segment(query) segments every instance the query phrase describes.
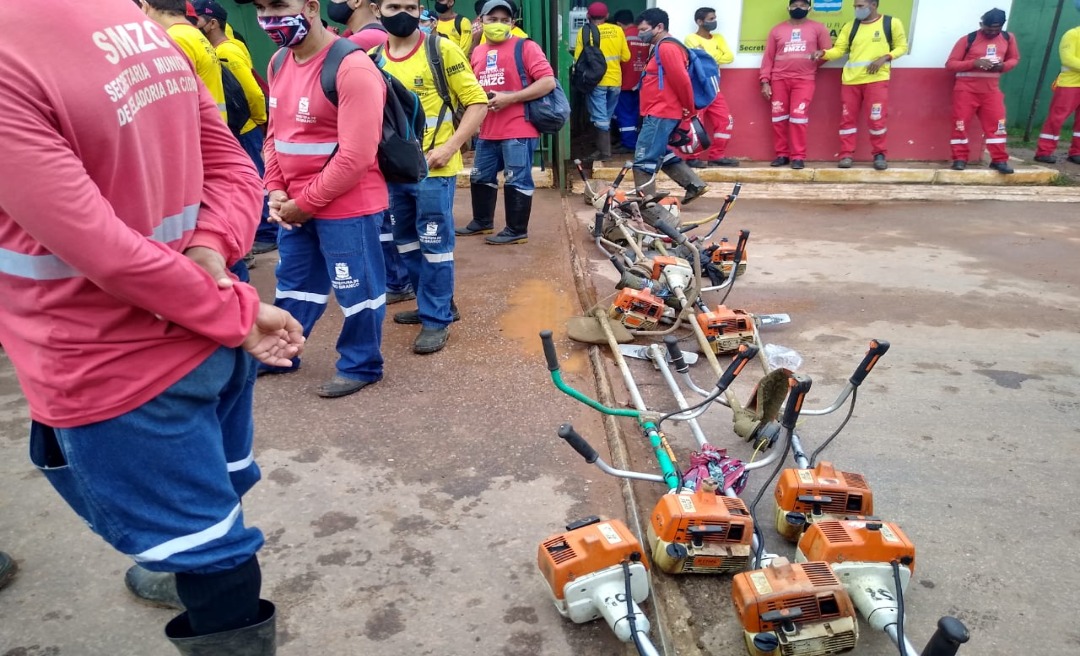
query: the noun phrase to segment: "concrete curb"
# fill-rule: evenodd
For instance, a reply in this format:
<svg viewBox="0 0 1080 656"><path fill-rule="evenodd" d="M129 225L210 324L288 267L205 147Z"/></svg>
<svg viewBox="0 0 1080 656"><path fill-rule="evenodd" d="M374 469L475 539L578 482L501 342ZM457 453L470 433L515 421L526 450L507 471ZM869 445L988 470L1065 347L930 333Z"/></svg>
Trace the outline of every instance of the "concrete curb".
<svg viewBox="0 0 1080 656"><path fill-rule="evenodd" d="M697 174L706 182L781 183L831 183L883 185L894 184L933 185L980 185L1000 187L1050 185L1060 175L1057 170L1039 166L1019 168L1011 175L1003 175L987 168L974 168L964 171L953 171L949 169L919 168L891 168L885 171L877 171L864 166L848 169L821 167L794 170L785 167L779 168L753 166L734 168L718 168L696 169ZM613 180L620 169L613 167L606 166L593 168L593 177L603 180Z"/></svg>
<svg viewBox="0 0 1080 656"><path fill-rule="evenodd" d="M740 199L781 200L799 200L876 202L885 201L982 201L986 200L1040 202L1080 202L1080 187L1038 187L1012 186L992 187L971 185L955 186L948 185L880 184L773 183L748 183L740 193ZM728 193L734 183L710 181L710 190L707 195L714 197ZM682 196L682 189L664 177L657 186L659 190L667 191L678 197ZM578 180L573 187L574 194L582 194L585 186ZM606 180L613 180L614 174Z"/></svg>

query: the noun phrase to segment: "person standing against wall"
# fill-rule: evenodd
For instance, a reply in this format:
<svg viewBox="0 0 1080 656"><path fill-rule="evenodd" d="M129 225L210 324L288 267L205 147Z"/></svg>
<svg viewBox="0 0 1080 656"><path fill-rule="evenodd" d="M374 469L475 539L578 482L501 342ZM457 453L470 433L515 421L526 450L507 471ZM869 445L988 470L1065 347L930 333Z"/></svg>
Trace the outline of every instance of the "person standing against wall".
<svg viewBox="0 0 1080 656"><path fill-rule="evenodd" d="M1066 161L1080 165L1080 26L1070 30L1063 35L1059 48L1062 70L1054 84L1054 90L1047 118L1042 128L1034 161L1052 164L1057 162L1057 157L1053 154L1058 145L1061 129L1069 116L1073 115L1075 124L1070 147ZM1076 8L1080 12L1080 0L1074 0Z"/></svg>
<svg viewBox="0 0 1080 656"><path fill-rule="evenodd" d="M707 166L736 167L740 165L737 159L724 156L734 133L734 118L722 92L718 92L715 99L700 115L711 139L711 144L708 150L701 156L705 159L688 159L688 165L695 168L703 168ZM720 66L730 64L734 61L735 56L722 35L715 32L718 27L717 13L712 7L702 7L695 12L696 32L687 36L684 41L687 47L706 51Z"/></svg>
<svg viewBox="0 0 1080 656"><path fill-rule="evenodd" d="M630 61L622 63L622 85L615 111L614 120L619 132L620 153L633 153L636 147L640 114L640 104L639 89L641 78L651 51L651 46L639 40L637 27L634 23L634 16L630 10L624 9L616 12L613 18L616 25L622 29L626 37L631 56Z"/></svg>
<svg viewBox="0 0 1080 656"><path fill-rule="evenodd" d="M807 18L811 7L811 0L789 0L788 7L789 19L774 27L769 35L760 71L761 94L771 105L775 158L770 166L778 167L790 164L792 169L804 169L807 156L809 114L816 87L816 78L820 65L812 59L812 53L830 49L832 44L828 29L825 25Z"/></svg>
<svg viewBox="0 0 1080 656"><path fill-rule="evenodd" d="M433 7L439 19L436 29L439 33L460 47L467 57L472 47L472 23L467 17L457 14L454 10L456 0L436 0Z"/></svg>
<svg viewBox="0 0 1080 656"><path fill-rule="evenodd" d="M859 114L866 110L874 170L887 170L887 122L889 103L889 83L891 75L891 63L908 52L908 42L904 27L899 19L878 13L879 0L854 0L855 20L843 27L833 48L815 52L812 58L832 61L850 55L844 66L842 78L842 114L840 124L840 151L839 168L851 168L853 164Z"/></svg>
<svg viewBox="0 0 1080 656"><path fill-rule="evenodd" d="M669 34L669 13L653 7L642 13L638 20L639 40L653 46L653 54L646 67L641 84L641 114L643 118L633 162L635 187L643 194L655 193L655 177L658 167L685 190L683 204L688 204L706 193L709 189L692 168L669 148L670 138L681 122L694 115L695 109L693 89L688 69L689 61L686 48ZM662 63L664 73L664 90L660 90L659 71Z"/></svg>
<svg viewBox="0 0 1080 656"><path fill-rule="evenodd" d="M615 25L607 23L609 13L606 4L602 2L592 2L588 8L588 24L582 27L577 36L574 59L578 61L584 49L584 40L588 38L593 39L599 34L599 43L591 41L592 45L598 46L604 57L607 67L604 76L588 96L588 103L590 119L596 131L596 150L588 158L592 160L606 160L611 158L611 138L610 134L611 122L615 112L622 85L622 64L630 61L631 55L626 36L622 29Z"/></svg>
<svg viewBox="0 0 1080 656"><path fill-rule="evenodd" d="M1008 163L1005 98L999 86L1001 74L1013 70L1019 62L1020 55L1016 39L1002 29L1007 16L1003 10L993 9L982 16L979 30L960 38L954 46L947 60L946 69L956 74L953 96L953 119L954 125L951 143L954 170L965 170L970 153L967 124L973 117L978 116L986 139L985 143L991 157L990 167L1005 175L1015 173Z"/></svg>

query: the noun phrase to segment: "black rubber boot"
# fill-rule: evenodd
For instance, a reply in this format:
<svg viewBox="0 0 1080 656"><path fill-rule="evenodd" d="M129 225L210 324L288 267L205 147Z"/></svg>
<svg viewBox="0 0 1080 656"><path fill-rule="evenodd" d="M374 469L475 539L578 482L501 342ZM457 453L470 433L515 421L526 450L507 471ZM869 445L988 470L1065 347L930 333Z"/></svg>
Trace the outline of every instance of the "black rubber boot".
<svg viewBox="0 0 1080 656"><path fill-rule="evenodd" d="M486 242L493 245L521 244L527 242L527 232L531 215L532 197L512 187L505 187L504 207L506 216L507 227L497 235L485 238Z"/></svg>
<svg viewBox="0 0 1080 656"><path fill-rule="evenodd" d="M204 635L194 635L186 613L181 614L168 623L165 628L165 636L183 656L276 656L276 612L274 604L266 600L260 600L258 616L254 624L241 628Z"/></svg>
<svg viewBox="0 0 1080 656"><path fill-rule="evenodd" d="M703 195L708 191L708 187L705 183L686 162L680 160L678 161L669 163L663 166L662 170L673 180L685 189L686 193L682 203L686 205Z"/></svg>
<svg viewBox="0 0 1080 656"><path fill-rule="evenodd" d="M656 194L656 189L655 174L636 169L633 169L634 183L636 190L643 196L650 196Z"/></svg>
<svg viewBox="0 0 1080 656"><path fill-rule="evenodd" d="M612 156L611 147L611 134L609 130L601 130L600 128L596 128L596 138L598 159L602 161L610 160Z"/></svg>
<svg viewBox="0 0 1080 656"><path fill-rule="evenodd" d="M498 196L498 188L483 184L471 183L471 198L473 210L473 219L468 225L462 228L455 228L455 234L461 236L488 234L493 233L494 217Z"/></svg>

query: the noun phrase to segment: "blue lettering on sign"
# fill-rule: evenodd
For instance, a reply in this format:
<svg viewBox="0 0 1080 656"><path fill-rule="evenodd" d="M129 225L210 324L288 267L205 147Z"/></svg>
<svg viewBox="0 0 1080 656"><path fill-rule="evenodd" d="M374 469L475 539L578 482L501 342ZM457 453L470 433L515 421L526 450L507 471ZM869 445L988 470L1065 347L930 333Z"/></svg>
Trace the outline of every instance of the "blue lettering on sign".
<svg viewBox="0 0 1080 656"><path fill-rule="evenodd" d="M813 4L813 10L816 12L838 12L842 10L843 6L843 0L819 0Z"/></svg>

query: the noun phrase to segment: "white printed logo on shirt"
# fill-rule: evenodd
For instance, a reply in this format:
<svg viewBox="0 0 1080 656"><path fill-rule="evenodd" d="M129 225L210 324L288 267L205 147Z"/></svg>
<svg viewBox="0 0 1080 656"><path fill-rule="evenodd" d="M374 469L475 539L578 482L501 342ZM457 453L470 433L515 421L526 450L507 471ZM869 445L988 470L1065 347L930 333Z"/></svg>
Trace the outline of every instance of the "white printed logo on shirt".
<svg viewBox="0 0 1080 656"><path fill-rule="evenodd" d="M298 105L298 113L305 115L309 114L309 97L300 97Z"/></svg>
<svg viewBox="0 0 1080 656"><path fill-rule="evenodd" d="M278 103L277 102L277 98L272 96L268 99L269 108L276 108Z"/></svg>
<svg viewBox="0 0 1080 656"><path fill-rule="evenodd" d="M988 44L986 51L986 58L997 58L997 48L996 44Z"/></svg>
<svg viewBox="0 0 1080 656"><path fill-rule="evenodd" d="M486 68L490 70L490 69L494 69L497 67L498 53L497 51L489 51L487 55L486 62Z"/></svg>
<svg viewBox="0 0 1080 656"><path fill-rule="evenodd" d="M796 42L802 41L801 34L801 29L793 29L791 35L791 41Z"/></svg>
<svg viewBox="0 0 1080 656"><path fill-rule="evenodd" d="M346 280L350 278L350 273L349 268L347 263L335 263L335 275L338 280Z"/></svg>

